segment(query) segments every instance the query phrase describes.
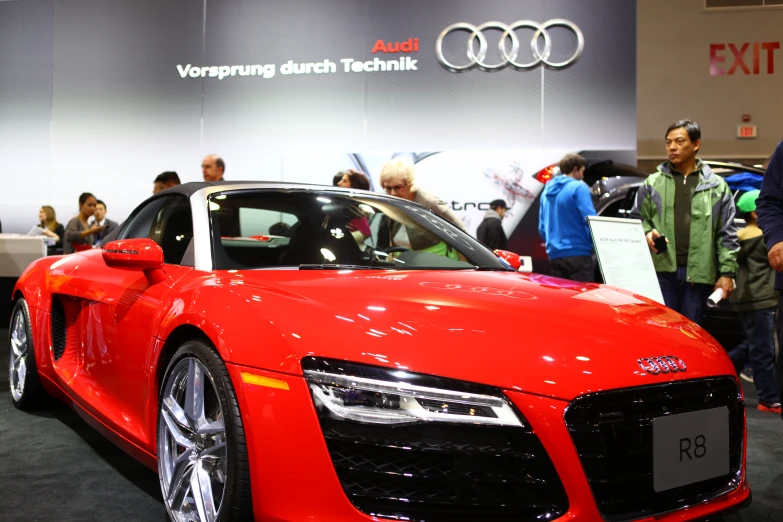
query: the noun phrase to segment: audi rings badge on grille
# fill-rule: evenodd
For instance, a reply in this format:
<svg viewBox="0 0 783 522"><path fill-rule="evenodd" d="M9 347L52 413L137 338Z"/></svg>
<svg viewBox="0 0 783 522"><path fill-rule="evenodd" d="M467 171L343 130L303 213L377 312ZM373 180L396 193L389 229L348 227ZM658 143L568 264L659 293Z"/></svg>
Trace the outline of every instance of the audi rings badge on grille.
<svg viewBox="0 0 783 522"><path fill-rule="evenodd" d="M486 22L477 26L467 23L456 23L449 26L440 33L436 43L436 52L438 60L448 69L455 72L466 70L476 66L484 70L498 70L510 65L519 69L530 69L542 63L551 68L564 68L574 63L584 51L584 37L579 27L570 21L563 19L552 19L540 24L530 20L520 20L509 25L495 21ZM553 44L552 37L548 29L557 26L561 26L571 30L576 36L577 41L575 50L571 56L565 60L558 62L550 60ZM443 43L446 36L455 31L465 31L470 33L467 48L467 64L461 65L448 62L443 51ZM502 59L496 63L486 63L488 45L487 38L482 31L486 29L496 29L502 31L498 46ZM530 42L533 60L528 62L517 62L521 43L515 32L523 27L535 30ZM475 40L478 40L478 51L475 50ZM538 45L543 38L543 49ZM510 39L510 49L506 44Z"/></svg>
<svg viewBox="0 0 783 522"><path fill-rule="evenodd" d="M687 368L684 362L679 358L675 356L656 356L658 357L642 358L636 360L641 368L651 374L656 375L661 373L666 374L670 373L685 372Z"/></svg>

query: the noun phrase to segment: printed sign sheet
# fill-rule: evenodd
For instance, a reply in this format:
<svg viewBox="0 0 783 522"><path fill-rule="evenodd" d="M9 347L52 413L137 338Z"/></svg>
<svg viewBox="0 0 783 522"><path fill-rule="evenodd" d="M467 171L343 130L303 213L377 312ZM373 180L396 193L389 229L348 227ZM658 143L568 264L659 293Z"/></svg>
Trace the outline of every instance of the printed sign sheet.
<svg viewBox="0 0 783 522"><path fill-rule="evenodd" d="M602 275L606 284L622 288L664 304L663 298L652 260L652 254L648 247L640 220L591 216L587 218Z"/></svg>

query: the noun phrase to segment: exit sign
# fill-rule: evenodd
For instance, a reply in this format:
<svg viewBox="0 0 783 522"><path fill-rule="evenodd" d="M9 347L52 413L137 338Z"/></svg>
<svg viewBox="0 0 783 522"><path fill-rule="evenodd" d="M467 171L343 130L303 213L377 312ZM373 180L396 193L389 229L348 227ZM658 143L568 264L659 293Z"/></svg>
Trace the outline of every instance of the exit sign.
<svg viewBox="0 0 783 522"><path fill-rule="evenodd" d="M757 125L738 125L737 132L737 138L757 138Z"/></svg>

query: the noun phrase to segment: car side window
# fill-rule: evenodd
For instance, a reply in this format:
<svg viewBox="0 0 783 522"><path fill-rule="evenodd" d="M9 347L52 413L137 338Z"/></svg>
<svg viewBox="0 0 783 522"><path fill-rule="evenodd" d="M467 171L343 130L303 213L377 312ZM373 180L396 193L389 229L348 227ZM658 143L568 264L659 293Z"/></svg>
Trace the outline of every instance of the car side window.
<svg viewBox="0 0 783 522"><path fill-rule="evenodd" d="M192 260L188 260L187 252L192 250L191 245L193 234L192 215L189 200L183 195L173 195L153 199L132 217L120 235L120 239L150 238L160 245L163 250L165 264L172 264L192 266Z"/></svg>
<svg viewBox="0 0 783 522"><path fill-rule="evenodd" d="M238 237L249 238L256 236L288 236L288 232L298 221L297 217L293 214L259 208L251 208L243 207L238 209L239 233Z"/></svg>

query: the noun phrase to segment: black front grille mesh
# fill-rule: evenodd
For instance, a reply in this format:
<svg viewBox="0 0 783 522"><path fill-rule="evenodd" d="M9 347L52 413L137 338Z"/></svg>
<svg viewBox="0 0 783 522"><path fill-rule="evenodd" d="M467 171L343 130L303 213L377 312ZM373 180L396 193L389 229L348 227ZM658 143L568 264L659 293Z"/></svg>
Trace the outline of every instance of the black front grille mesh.
<svg viewBox="0 0 783 522"><path fill-rule="evenodd" d="M596 393L578 398L568 408L565 419L600 511L606 520L613 521L648 517L674 510L719 496L738 487L741 469L744 431L744 403L740 397L736 381L730 377L686 381L622 390ZM730 474L658 493L653 490L652 458L653 440L652 422L654 417L724 407L729 409L729 432Z"/></svg>
<svg viewBox="0 0 783 522"><path fill-rule="evenodd" d="M57 297L53 296L51 307L51 334L53 354L55 360L59 360L62 356L64 352L66 344L66 331L65 312L63 306Z"/></svg>
<svg viewBox="0 0 783 522"><path fill-rule="evenodd" d="M565 513L569 507L566 494L552 463L536 435L528 430L514 427L422 424L398 426L377 426L320 418L330 455L342 485L349 498L358 509L373 516L430 522L480 520L490 522L553 519Z"/></svg>

